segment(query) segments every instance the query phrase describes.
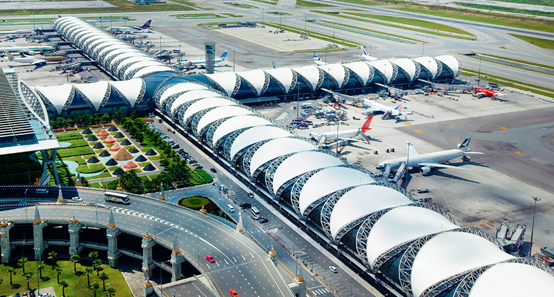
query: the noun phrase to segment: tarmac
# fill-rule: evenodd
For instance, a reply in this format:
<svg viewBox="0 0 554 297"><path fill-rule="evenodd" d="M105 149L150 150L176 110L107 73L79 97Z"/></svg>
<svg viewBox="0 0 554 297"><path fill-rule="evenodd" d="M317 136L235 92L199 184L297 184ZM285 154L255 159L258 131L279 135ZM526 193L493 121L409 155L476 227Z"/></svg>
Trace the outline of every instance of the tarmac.
<svg viewBox="0 0 554 297"><path fill-rule="evenodd" d="M55 1L36 2L18 1L14 2L10 1L2 1L2 5L0 6L0 10L6 10L29 9L30 6L34 9L57 9L80 8L104 8L115 7L115 6L103 1Z"/></svg>

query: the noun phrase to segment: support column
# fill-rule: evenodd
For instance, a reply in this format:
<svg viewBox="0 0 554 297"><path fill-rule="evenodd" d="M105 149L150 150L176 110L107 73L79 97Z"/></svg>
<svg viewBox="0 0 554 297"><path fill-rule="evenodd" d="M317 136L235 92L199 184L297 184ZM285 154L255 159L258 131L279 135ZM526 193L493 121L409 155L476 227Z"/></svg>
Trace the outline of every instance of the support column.
<svg viewBox="0 0 554 297"><path fill-rule="evenodd" d="M306 286L306 282L304 281L303 274L303 269L305 268L300 267L297 272L296 281L298 284L299 288L299 292L298 296L306 296L306 290L307 292Z"/></svg>
<svg viewBox="0 0 554 297"><path fill-rule="evenodd" d="M47 226L47 223L41 220L38 208L38 206L36 206L35 211L35 215L33 223L33 236L35 256L35 260L41 260L45 249L48 247L45 243L44 245L43 234L43 228Z"/></svg>
<svg viewBox="0 0 554 297"><path fill-rule="evenodd" d="M4 221L3 219L0 225L0 245L2 261L2 264L8 264L10 259L11 250L12 248L10 244L10 236L9 232L12 227L13 227L13 223Z"/></svg>
<svg viewBox="0 0 554 297"><path fill-rule="evenodd" d="M275 266L277 266L277 264L276 251L275 253L273 246L270 251L269 250L268 255Z"/></svg>
<svg viewBox="0 0 554 297"><path fill-rule="evenodd" d="M113 213L114 212L110 212L110 216L108 225L108 229L106 230L106 234L108 241L108 259L110 267L114 268L118 266L118 259L121 253L118 251L117 236L121 233L120 229L116 227L115 219Z"/></svg>
<svg viewBox="0 0 554 297"><path fill-rule="evenodd" d="M239 208L239 221L236 227L236 230L241 233L244 233L245 231L243 224L242 217L242 212Z"/></svg>
<svg viewBox="0 0 554 297"><path fill-rule="evenodd" d="M48 164L52 164L53 168L53 171L56 185L60 184L58 172L57 171L56 162L57 148L56 150L55 148L50 150L50 156L47 156L46 151L47 150L41 150L41 153L43 161L43 174L48 173Z"/></svg>
<svg viewBox="0 0 554 297"><path fill-rule="evenodd" d="M70 235L70 241L69 254L72 255L78 255L83 248L83 247L80 246L79 237L79 231L83 227L74 216L73 216L68 227L68 231Z"/></svg>
<svg viewBox="0 0 554 297"><path fill-rule="evenodd" d="M146 278L150 278L152 275L152 269L154 265L153 261L152 252L152 248L155 244L155 243L151 235L147 232L143 237L142 243L141 246L143 250L143 257L142 270Z"/></svg>
<svg viewBox="0 0 554 297"><path fill-rule="evenodd" d="M180 252L180 249L178 243L177 236L175 235L173 243L173 245L170 263L172 264L172 277L171 282L175 282L181 278L181 265L185 260L183 256Z"/></svg>
<svg viewBox="0 0 554 297"><path fill-rule="evenodd" d="M154 289L152 284L149 279L150 278L146 278L146 282L144 283L143 292L143 297L145 297L150 296L153 292L154 294Z"/></svg>
<svg viewBox="0 0 554 297"><path fill-rule="evenodd" d="M62 189L60 185L58 185L59 192L57 200L58 203L63 203L64 201L63 196Z"/></svg>

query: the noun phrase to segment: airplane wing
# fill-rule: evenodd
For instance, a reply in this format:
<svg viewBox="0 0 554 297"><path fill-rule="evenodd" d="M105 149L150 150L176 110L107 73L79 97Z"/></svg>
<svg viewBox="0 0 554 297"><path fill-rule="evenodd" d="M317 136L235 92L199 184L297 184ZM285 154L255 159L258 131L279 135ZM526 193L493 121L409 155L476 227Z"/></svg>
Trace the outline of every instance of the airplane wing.
<svg viewBox="0 0 554 297"><path fill-rule="evenodd" d="M41 59L35 59L34 61L33 59L32 65L42 64L47 62L47 60Z"/></svg>
<svg viewBox="0 0 554 297"><path fill-rule="evenodd" d="M418 163L418 166L423 166L439 168L457 169L466 170L470 170L471 172L471 169L461 167L457 166L454 166L437 163Z"/></svg>

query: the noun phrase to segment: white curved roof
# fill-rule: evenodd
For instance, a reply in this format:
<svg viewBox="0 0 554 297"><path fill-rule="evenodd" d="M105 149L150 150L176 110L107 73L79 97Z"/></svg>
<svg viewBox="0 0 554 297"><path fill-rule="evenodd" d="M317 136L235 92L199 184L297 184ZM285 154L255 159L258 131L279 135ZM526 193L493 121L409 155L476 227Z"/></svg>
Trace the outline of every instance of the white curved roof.
<svg viewBox="0 0 554 297"><path fill-rule="evenodd" d="M104 60L100 62L102 62L104 64L115 55L121 55L134 52L139 53L139 51L135 49L131 48L120 48L122 49L117 49L112 52L111 52L105 56ZM115 60L115 57L114 58Z"/></svg>
<svg viewBox="0 0 554 297"><path fill-rule="evenodd" d="M80 41L83 36L90 34L91 36L96 33L97 33L97 31L93 29L86 29L78 33L73 36L72 41L76 43Z"/></svg>
<svg viewBox="0 0 554 297"><path fill-rule="evenodd" d="M129 74L130 76L131 72L137 69L142 68L149 66L163 66L163 64L157 61L153 60L148 60L146 61L135 63L128 67L123 75L123 76L125 79L129 79Z"/></svg>
<svg viewBox="0 0 554 297"><path fill-rule="evenodd" d="M391 61L391 62L395 64L407 73L409 77L407 78L411 81L415 80L416 69L416 65L413 60L405 58L401 58L403 59L395 59Z"/></svg>
<svg viewBox="0 0 554 297"><path fill-rule="evenodd" d="M443 55L435 57L436 60L438 60L447 66L453 71L455 75L460 71L460 67L458 59L457 60L454 56L448 55Z"/></svg>
<svg viewBox="0 0 554 297"><path fill-rule="evenodd" d="M253 175L257 168L269 161L280 156L292 153L304 151L308 151L316 149L314 145L301 139L291 138L280 138L271 140L264 144L254 153L250 163L250 176Z"/></svg>
<svg viewBox="0 0 554 297"><path fill-rule="evenodd" d="M379 71L385 75L387 82L388 83L392 82L391 81L392 76L394 72L394 67L389 61L383 60L376 60L378 61L374 61L367 63L369 64Z"/></svg>
<svg viewBox="0 0 554 297"><path fill-rule="evenodd" d="M206 76L220 85L228 96L232 96L236 83L236 74L233 72L225 72L221 73L211 74L206 74Z"/></svg>
<svg viewBox="0 0 554 297"><path fill-rule="evenodd" d="M218 97L219 95L218 93L213 91L207 90L195 90L187 92L186 92L182 94L178 97L176 99L173 103L171 107L171 112L172 114L175 110L177 108L184 103L189 101L203 98L214 97Z"/></svg>
<svg viewBox="0 0 554 297"><path fill-rule="evenodd" d="M247 130L241 133L234 141L231 147L230 154L231 159L233 159L235 155L243 149L257 142L269 139L287 137L293 136L293 134L288 131L281 128L275 127L263 126L261 127L255 127Z"/></svg>
<svg viewBox="0 0 554 297"><path fill-rule="evenodd" d="M548 273L535 267L529 265L518 263L500 263L491 267L481 274L475 282L470 292L469 297L488 297L492 296L513 297L529 296L538 297L548 297L552 296L552 289L554 286L554 278Z"/></svg>
<svg viewBox="0 0 554 297"><path fill-rule="evenodd" d="M345 77L345 68L340 64L326 64L328 65L318 66L318 67L327 73L331 76L338 82L339 86L340 87L341 87L346 83L344 79Z"/></svg>
<svg viewBox="0 0 554 297"><path fill-rule="evenodd" d="M138 71L132 78L142 78L143 76L157 72L177 72L173 69L165 66L149 66Z"/></svg>
<svg viewBox="0 0 554 297"><path fill-rule="evenodd" d="M381 186L373 185L364 185L355 188L349 191L342 196L335 205L332 212L330 220L330 230L333 238L335 238L338 232L345 226L352 222L375 212L392 207L413 203L405 195L393 189Z"/></svg>
<svg viewBox="0 0 554 297"><path fill-rule="evenodd" d="M424 57L419 57L412 60L414 60L419 63L432 74L433 77L429 79L433 79L437 77L438 66L436 60L431 57L426 56Z"/></svg>
<svg viewBox="0 0 554 297"><path fill-rule="evenodd" d="M91 101L97 112L103 100L108 89L109 85L107 81L99 81L99 82L87 84L74 84L75 88L77 89Z"/></svg>
<svg viewBox="0 0 554 297"><path fill-rule="evenodd" d="M343 65L352 71L352 72L356 74L362 79L364 87L367 84L371 74L371 69L370 69L368 64L364 62L354 62L352 63L348 63Z"/></svg>
<svg viewBox="0 0 554 297"><path fill-rule="evenodd" d="M36 87L36 89L46 97L54 106L58 112L58 114L61 114L64 105L67 101L74 87L70 84L65 84L65 85L46 87Z"/></svg>
<svg viewBox="0 0 554 297"><path fill-rule="evenodd" d="M134 63L136 63L146 61L155 61L154 59L143 54L133 57L129 57L131 58L126 59L119 64L116 70L116 72L118 75L122 75L123 74L122 71L125 67Z"/></svg>
<svg viewBox="0 0 554 297"><path fill-rule="evenodd" d="M181 83L175 84L170 87L161 94L160 99L160 105L170 96L179 92L188 91L194 90L207 89L207 87L203 85L194 83L190 83L189 82L185 83Z"/></svg>
<svg viewBox="0 0 554 297"><path fill-rule="evenodd" d="M183 115L183 118L180 120L184 123L192 116L196 113L203 110L213 107L222 106L237 105L237 103L228 99L221 97L214 97L210 98L206 98L191 104L187 109Z"/></svg>
<svg viewBox="0 0 554 297"><path fill-rule="evenodd" d="M68 34L69 39L74 40L74 39L77 35L81 33L88 32L92 31L94 29L83 27L76 27Z"/></svg>
<svg viewBox="0 0 554 297"><path fill-rule="evenodd" d="M121 42L116 40L107 40L95 46L94 45L93 52L96 55L100 53L101 52L100 48L104 49L106 47L117 45L121 46Z"/></svg>
<svg viewBox="0 0 554 297"><path fill-rule="evenodd" d="M339 190L353 186L357 186L369 183L374 182L373 178L365 173L356 169L341 167L331 167L322 170L313 175L303 186L299 199L299 210L302 215L306 215L304 213L309 206L317 200L327 195Z"/></svg>
<svg viewBox="0 0 554 297"><path fill-rule="evenodd" d="M74 41L74 42L79 44L84 42L90 38L92 38L97 37L99 33L96 30L92 30L87 32L86 33L76 37Z"/></svg>
<svg viewBox="0 0 554 297"><path fill-rule="evenodd" d="M196 133L199 133L204 127L217 120L226 117L250 114L254 113L251 110L237 106L221 106L223 107L218 107L210 111L203 115L198 124Z"/></svg>
<svg viewBox="0 0 554 297"><path fill-rule="evenodd" d="M459 227L440 214L431 210L414 206L402 206L389 211L377 220L372 229L368 237L367 244L367 257L368 261L372 267L375 260L382 254L392 248L404 243L426 235L454 229Z"/></svg>
<svg viewBox="0 0 554 297"><path fill-rule="evenodd" d="M229 119L222 123L214 132L212 146L215 146L218 140L228 134L240 129L249 127L258 126L268 125L273 124L269 120L256 116L248 115L243 116L237 116Z"/></svg>
<svg viewBox="0 0 554 297"><path fill-rule="evenodd" d="M137 51L133 51L131 52L127 52L117 56L117 57L112 60L109 66L112 71L112 72L116 72L117 69L114 69L115 65L121 61L125 61L123 60L128 59L135 57L145 57L145 55L144 54Z"/></svg>
<svg viewBox="0 0 554 297"><path fill-rule="evenodd" d="M256 95L259 96L261 95L265 82L266 73L264 71L260 70L253 70L249 71L236 73L251 84L255 89L257 93Z"/></svg>
<svg viewBox="0 0 554 297"><path fill-rule="evenodd" d="M129 46L120 42L119 43L110 45L102 49L98 54L99 57L106 53L114 51L118 49L122 49L129 50ZM101 62L103 62L102 60Z"/></svg>
<svg viewBox="0 0 554 297"><path fill-rule="evenodd" d="M273 179L273 189L274 193L277 193L278 189L285 183L291 179L296 177L309 171L321 168L343 165L344 162L333 156L325 153L314 151L310 151L306 152L300 152L289 157L281 163L275 172Z"/></svg>
<svg viewBox="0 0 554 297"><path fill-rule="evenodd" d="M284 87L286 91L285 93L291 92L290 91L294 77L294 75L291 69L287 68L281 68L277 69L273 69L265 70L268 74L272 76L275 80L279 81Z"/></svg>
<svg viewBox="0 0 554 297"><path fill-rule="evenodd" d="M120 81L111 81L110 84L118 90L121 94L125 96L133 108L141 92L142 86L143 88L144 81L140 79L130 79L132 80Z"/></svg>
<svg viewBox="0 0 554 297"><path fill-rule="evenodd" d="M319 81L320 75L318 68L315 66L302 66L304 67L294 68L292 69L301 75L308 80L309 84L310 88L311 86L312 91L316 89L317 86Z"/></svg>
<svg viewBox="0 0 554 297"><path fill-rule="evenodd" d="M486 239L480 236L468 233L458 232L444 232L434 237L425 243L420 249L415 258L412 266L411 281L411 285L414 296L420 296L425 289L438 282L456 274L475 268L514 258L514 257L504 252L495 245ZM496 294L492 296L502 296Z"/></svg>
<svg viewBox="0 0 554 297"><path fill-rule="evenodd" d="M91 42L86 45L86 51L89 53L94 53L94 51L95 47L108 42L115 42L111 36L105 36L98 38Z"/></svg>

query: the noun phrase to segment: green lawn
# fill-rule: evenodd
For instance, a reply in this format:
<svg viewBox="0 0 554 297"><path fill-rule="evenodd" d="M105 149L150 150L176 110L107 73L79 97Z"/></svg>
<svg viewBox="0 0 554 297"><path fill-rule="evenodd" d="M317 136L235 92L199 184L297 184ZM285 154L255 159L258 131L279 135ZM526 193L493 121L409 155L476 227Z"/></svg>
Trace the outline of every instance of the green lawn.
<svg viewBox="0 0 554 297"><path fill-rule="evenodd" d="M89 164L88 166L84 165L77 167L77 171L80 173L94 173L102 171L106 168L105 167L103 164Z"/></svg>
<svg viewBox="0 0 554 297"><path fill-rule="evenodd" d="M494 1L506 2L515 3L519 3L531 5L539 5L550 6L554 6L554 1L550 0L491 0Z"/></svg>
<svg viewBox="0 0 554 297"><path fill-rule="evenodd" d="M204 19L213 18L226 18L223 16L212 13L191 13L189 14L183 14L171 15L178 18L188 19L186 18L206 18Z"/></svg>
<svg viewBox="0 0 554 297"><path fill-rule="evenodd" d="M369 0L336 0L338 1L347 3L351 3L355 4L371 6L378 5L383 5L387 3L381 3Z"/></svg>
<svg viewBox="0 0 554 297"><path fill-rule="evenodd" d="M280 28L281 27L286 30L295 33L299 34L303 34L305 32L303 29L285 25L281 25L277 23L264 23L264 25L269 26L276 28ZM310 35L311 38L314 38L330 42L334 42L332 36L314 32L309 30L307 30ZM361 44L351 41L343 39L340 39L336 37L334 40L336 44L338 44L349 47L356 47L361 46Z"/></svg>
<svg viewBox="0 0 554 297"><path fill-rule="evenodd" d="M148 166L146 165L151 164L151 162L141 162L137 164L138 166L143 167Z"/></svg>
<svg viewBox="0 0 554 297"><path fill-rule="evenodd" d="M210 201L208 198L200 196L192 196L181 200L180 203L181 205L189 208L198 209L210 203Z"/></svg>
<svg viewBox="0 0 554 297"><path fill-rule="evenodd" d="M62 158L66 157L70 157L82 155L92 154L95 152L89 147L81 147L77 148L73 148L63 149L57 151L58 157Z"/></svg>
<svg viewBox="0 0 554 297"><path fill-rule="evenodd" d="M542 16L553 17L554 13L545 11L537 10L518 9L516 8L502 6L490 5L479 4L473 3L459 2L455 2L457 5L478 9L508 12L513 13L536 15Z"/></svg>
<svg viewBox="0 0 554 297"><path fill-rule="evenodd" d="M108 167L108 170L113 172L114 171L118 169L118 168L122 168L119 166L111 166L113 167Z"/></svg>
<svg viewBox="0 0 554 297"><path fill-rule="evenodd" d="M87 178L87 180L99 179L112 177L112 175L108 172L102 172L102 173L96 176Z"/></svg>
<svg viewBox="0 0 554 297"><path fill-rule="evenodd" d="M258 9L258 7L251 5L243 3L233 2L223 2L223 4L224 4L241 8L250 9Z"/></svg>
<svg viewBox="0 0 554 297"><path fill-rule="evenodd" d="M393 37L406 40L411 40L411 41L423 43L424 41L419 40L403 36L387 33L381 31L377 31L366 29L360 28L360 27L343 24L342 23L337 25L353 29L367 32L372 33L374 33L386 36ZM327 21L319 20L316 24L332 28L336 26L332 23ZM385 37L374 36L377 38L381 38L386 39ZM339 28L337 29L342 30L349 31L343 28ZM400 42L402 41L398 41L396 42Z"/></svg>
<svg viewBox="0 0 554 297"><path fill-rule="evenodd" d="M86 160L81 156L77 156L79 157L69 157L64 159L64 161L72 161L76 162L80 165L84 165L86 164Z"/></svg>
<svg viewBox="0 0 554 297"><path fill-rule="evenodd" d="M77 139L73 140L64 141L72 144L71 145L70 148L83 147L89 146L88 142L86 140L82 139Z"/></svg>
<svg viewBox="0 0 554 297"><path fill-rule="evenodd" d="M554 49L554 40L548 39L544 39L527 36L514 34L509 34L515 37L525 41L533 44L542 48L549 49Z"/></svg>
<svg viewBox="0 0 554 297"><path fill-rule="evenodd" d="M547 65L523 60L516 59L505 57L488 54L480 53L480 55L485 56L487 56L491 57L515 62L540 67L554 70L554 66Z"/></svg>
<svg viewBox="0 0 554 297"><path fill-rule="evenodd" d="M65 296L70 297L91 297L95 294L87 287L87 276L84 274L85 268L90 268L90 261L83 261L83 266L80 262L76 266L80 275L73 274L73 263L69 261L58 261L58 266L62 268L62 272L60 275L60 280L65 280L69 285L65 290ZM27 291L27 284L25 279L22 274L22 269L13 262L9 266L16 268L16 273L12 277L13 286L10 286L10 282L6 270L8 266L0 263L0 270L3 281L0 285L0 291L2 295L11 295ZM106 273L109 278L106 282L106 287L112 287L116 289L115 296L122 297L131 297L133 296L124 278L119 270L110 268L107 264L102 264L102 272ZM43 288L53 286L57 296L62 296L62 289L57 283L57 272L51 269L50 265L42 270L43 280L40 281L40 287ZM35 261L30 261L25 265L27 273L31 272L34 274L28 286L32 289L37 289L37 267ZM94 273L90 275L90 281L99 283L100 287L96 292L97 297L103 296L102 281Z"/></svg>
<svg viewBox="0 0 554 297"><path fill-rule="evenodd" d="M63 134L59 134L55 135L59 142L60 141L65 141L79 139L83 139L83 135L82 135L79 133L65 133Z"/></svg>
<svg viewBox="0 0 554 297"><path fill-rule="evenodd" d="M330 5L321 3L316 1L309 1L301 0L297 0L296 3L297 6L308 7L335 7L334 5Z"/></svg>

